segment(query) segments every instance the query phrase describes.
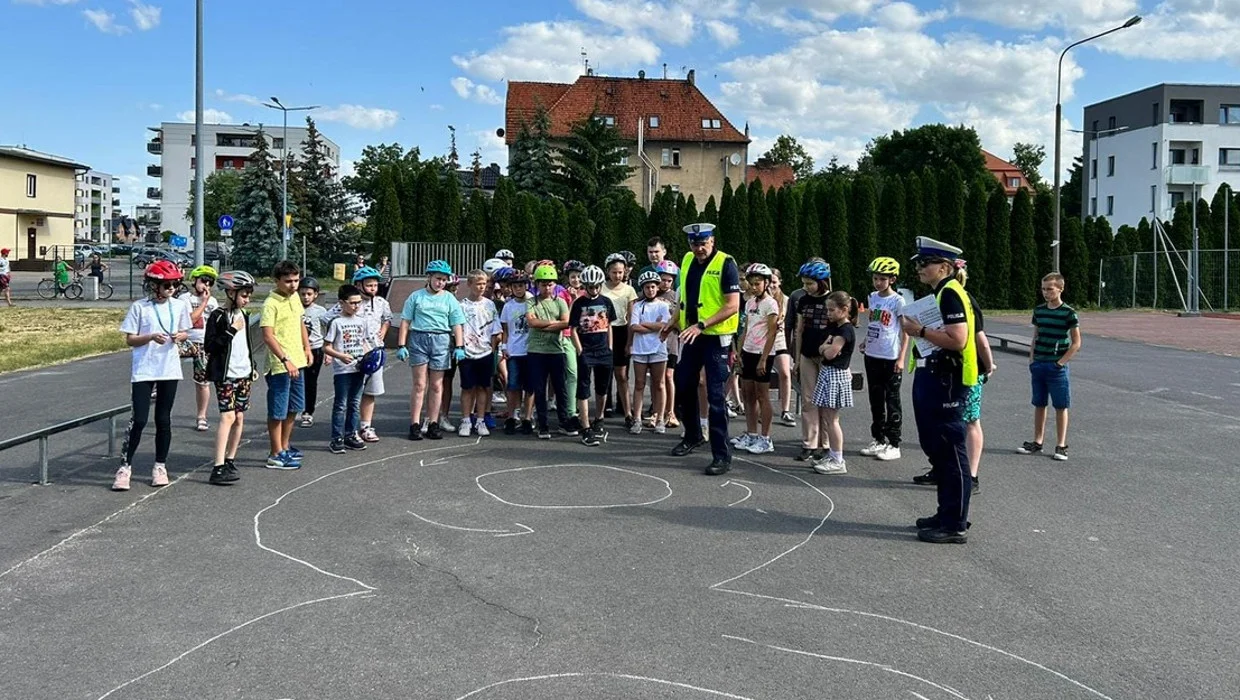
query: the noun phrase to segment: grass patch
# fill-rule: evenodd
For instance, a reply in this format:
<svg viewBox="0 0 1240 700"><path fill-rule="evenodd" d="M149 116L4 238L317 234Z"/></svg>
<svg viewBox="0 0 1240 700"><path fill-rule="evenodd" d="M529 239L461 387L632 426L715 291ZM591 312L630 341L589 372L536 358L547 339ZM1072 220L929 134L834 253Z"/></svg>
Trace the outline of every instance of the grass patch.
<svg viewBox="0 0 1240 700"><path fill-rule="evenodd" d="M123 335L118 329L126 309L26 307L0 308L0 373L51 365L93 355L127 349Z"/></svg>

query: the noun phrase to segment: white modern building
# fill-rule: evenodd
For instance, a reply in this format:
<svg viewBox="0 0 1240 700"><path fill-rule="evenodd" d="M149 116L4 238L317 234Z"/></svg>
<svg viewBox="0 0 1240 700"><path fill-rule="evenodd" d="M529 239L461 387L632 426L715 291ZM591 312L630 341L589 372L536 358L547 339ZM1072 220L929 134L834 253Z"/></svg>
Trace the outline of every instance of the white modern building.
<svg viewBox="0 0 1240 700"><path fill-rule="evenodd" d="M147 188L147 198L159 202L161 230L170 230L178 235L192 237L192 221L185 217L189 204L189 192L193 185L196 167L193 123L165 122L158 127L149 127L155 134L146 144L147 152L160 157L159 165L147 165L147 176L158 179L158 185ZM204 177L217 170L240 170L245 168L252 158L257 142L259 127L249 125L203 124L205 164ZM281 158L286 150L282 126L263 125L262 129L273 157ZM291 127L287 129L289 145L299 157L308 134L306 127ZM338 174L340 152L339 147L320 132L326 155ZM209 227L215 222L204 222Z"/></svg>
<svg viewBox="0 0 1240 700"><path fill-rule="evenodd" d="M112 175L92 170L86 172L77 174L75 187L74 228L74 241L90 241L96 243L111 243L112 225L113 215L120 212L120 188L114 184Z"/></svg>
<svg viewBox="0 0 1240 700"><path fill-rule="evenodd" d="M1106 216L1114 229L1125 224L1136 226L1141 218L1170 220L1178 203L1193 200L1193 194L1210 201L1221 184L1240 185L1240 85L1208 85L1162 84L1085 107L1084 113L1083 188L1084 215Z"/></svg>

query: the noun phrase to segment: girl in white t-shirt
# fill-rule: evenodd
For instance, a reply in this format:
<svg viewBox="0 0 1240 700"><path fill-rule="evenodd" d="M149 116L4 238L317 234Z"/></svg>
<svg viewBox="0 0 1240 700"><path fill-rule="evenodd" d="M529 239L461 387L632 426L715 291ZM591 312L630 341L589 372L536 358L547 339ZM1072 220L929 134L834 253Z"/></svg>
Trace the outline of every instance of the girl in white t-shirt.
<svg viewBox="0 0 1240 700"><path fill-rule="evenodd" d="M174 291L180 286L182 274L179 268L167 261L156 261L146 268L143 286L147 296L133 303L119 327L132 350L131 391L133 409L122 452L124 461L114 477L113 490L124 491L130 489L131 463L150 413L151 399L155 398L156 447L151 485L159 487L169 484L166 461L171 442L171 413L178 385L183 376L178 344L185 341L192 326L189 304L184 300L173 298Z"/></svg>
<svg viewBox="0 0 1240 700"><path fill-rule="evenodd" d="M660 282L659 273L649 270L640 275L638 282L643 297L633 303L631 317L629 321L629 344L634 366L634 395L632 405L634 413L629 433L640 434L642 427L641 413L648 372L650 377L652 401L651 414L657 417L653 430L660 435L667 431L664 418L664 385L668 355L666 344L660 337L671 321L671 311L666 301L660 297Z"/></svg>
<svg viewBox="0 0 1240 700"><path fill-rule="evenodd" d="M741 346L740 387L745 413L747 431L733 443L736 448L756 454L773 452L774 448L770 436L772 409L770 398L770 383L774 368L776 346L785 338L779 329L780 305L769 293L773 272L766 264L755 263L745 272L751 294L745 304L745 332Z"/></svg>
<svg viewBox="0 0 1240 700"><path fill-rule="evenodd" d="M884 461L894 460L900 457L902 414L900 388L909 339L901 328L900 321L905 301L893 287L899 273L899 262L889 257L879 257L872 261L868 269L872 276L872 283L875 290L868 298L868 326L859 348L863 354L872 419L871 430L872 442L860 451L863 456L871 456Z"/></svg>

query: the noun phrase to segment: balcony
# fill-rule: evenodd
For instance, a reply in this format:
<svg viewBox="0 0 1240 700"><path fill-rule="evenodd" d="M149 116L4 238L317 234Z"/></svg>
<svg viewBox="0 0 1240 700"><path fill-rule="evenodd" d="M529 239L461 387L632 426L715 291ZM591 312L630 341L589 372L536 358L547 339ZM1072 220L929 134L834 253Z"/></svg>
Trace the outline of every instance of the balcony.
<svg viewBox="0 0 1240 700"><path fill-rule="evenodd" d="M157 200L162 199L162 192L160 188L153 187L149 187L146 191L146 195L148 199L153 199Z"/></svg>
<svg viewBox="0 0 1240 700"><path fill-rule="evenodd" d="M114 198L112 201L112 207L115 208L119 208L121 205L121 200L118 198Z"/></svg>
<svg viewBox="0 0 1240 700"><path fill-rule="evenodd" d="M151 177L158 178L162 177L162 165L148 165L146 169L147 175Z"/></svg>
<svg viewBox="0 0 1240 700"><path fill-rule="evenodd" d="M113 186L111 189L113 194L118 194L121 192L121 188L118 186Z"/></svg>
<svg viewBox="0 0 1240 700"><path fill-rule="evenodd" d="M1173 185L1201 186L1209 183L1210 168L1205 166L1189 165L1173 165L1166 168L1166 184Z"/></svg>
<svg viewBox="0 0 1240 700"><path fill-rule="evenodd" d="M162 141L159 139L153 139L147 142L146 146L148 153L156 155L162 154Z"/></svg>

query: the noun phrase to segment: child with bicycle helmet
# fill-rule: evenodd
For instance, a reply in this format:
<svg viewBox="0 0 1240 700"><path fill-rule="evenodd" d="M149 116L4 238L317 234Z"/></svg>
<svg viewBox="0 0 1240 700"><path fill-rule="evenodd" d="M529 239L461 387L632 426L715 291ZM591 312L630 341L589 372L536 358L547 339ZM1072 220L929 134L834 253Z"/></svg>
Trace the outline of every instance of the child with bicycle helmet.
<svg viewBox="0 0 1240 700"><path fill-rule="evenodd" d="M498 276L505 286L507 299L500 313L501 337L499 348L501 360L505 365L507 378L506 389L509 415L504 428L505 434L514 435L519 431L525 434L532 434L533 393L528 364L528 349L529 329L526 316L533 302L528 292L529 278L523 270L510 268L507 273Z"/></svg>
<svg viewBox="0 0 1240 700"><path fill-rule="evenodd" d="M822 366L820 347L825 340L832 323L828 311L828 295L831 291L830 266L821 258L815 257L803 264L798 271L805 292L794 301L795 328L793 339L800 388L803 418L802 423L802 449L795 459L799 461L818 460L826 455L829 425L827 416L812 400Z"/></svg>
<svg viewBox="0 0 1240 700"><path fill-rule="evenodd" d="M900 263L892 257L877 257L868 266L874 290L868 297L868 325L858 348L863 355L871 414L871 443L860 451L863 456L871 456L884 462L900 458L901 428L902 424L901 387L904 362L908 352L909 338L901 329L900 320L906 300L893 288L900 271Z"/></svg>
<svg viewBox="0 0 1240 700"><path fill-rule="evenodd" d="M253 381L256 377L245 309L251 301L255 283L253 277L245 271L230 271L222 274L218 280L225 291L227 305L214 310L208 319L205 330L204 349L207 359L206 376L215 385L220 421L215 447L214 465L208 480L213 485L225 485L237 482L240 477L235 461L244 427L244 416L249 406Z"/></svg>
<svg viewBox="0 0 1240 700"><path fill-rule="evenodd" d="M207 359L203 347L205 335L206 319L220 306L213 295L213 288L219 276L218 272L210 265L199 265L191 270L189 277L191 285L189 293L185 295L190 305L192 326L188 340L190 345L182 348L182 355L192 358L197 416L196 430L203 433L208 429L207 410L210 397L210 383L207 377L206 366Z"/></svg>
<svg viewBox="0 0 1240 700"><path fill-rule="evenodd" d="M680 425L675 413L675 387L674 374L681 348L679 334L670 329L663 334L668 352L668 357L665 375L665 409L662 418L667 428L676 429ZM660 296L675 313L679 308L679 297L678 286L680 269L676 263L668 258L653 266L660 278ZM657 239L662 246L662 241L656 237L653 241ZM648 250L654 250L652 244Z"/></svg>
<svg viewBox="0 0 1240 700"><path fill-rule="evenodd" d="M633 421L629 428L631 434L640 434L642 427L641 413L647 373L650 375L652 404L650 417L655 420L651 428L658 434L666 433L666 425L663 418L665 394L663 390L665 382L667 356L667 348L660 336L670 327L672 317L671 308L659 295L660 276L652 270L640 274L638 280L642 296L632 306L630 325L630 353L633 359L634 371Z"/></svg>
<svg viewBox="0 0 1240 700"><path fill-rule="evenodd" d="M334 393L329 451L339 455L348 450L363 450L368 447L359 434L361 429L360 418L365 380L365 375L360 366L368 352L373 348L367 323L357 312L364 302L362 291L350 283L339 287L338 296L341 313L329 322L324 337L324 352L332 359Z"/></svg>
<svg viewBox="0 0 1240 700"><path fill-rule="evenodd" d="M635 288L627 282L629 269L626 256L623 252L610 254L606 259L604 268L608 278L602 289L602 294L611 300L617 320L612 324L613 342L613 367L618 403L625 417L625 426L626 430L632 427L632 412L628 381L630 357L629 352L629 316L632 305L638 298Z"/></svg>
<svg viewBox="0 0 1240 700"><path fill-rule="evenodd" d="M387 334L393 319L393 314L388 300L379 295L382 275L378 269L368 266L362 266L355 271L352 277L352 284L361 292L363 301L356 313L367 325L371 347L383 349ZM379 438L372 425L376 397L385 394L384 372L378 371L366 377L361 404L361 438L367 442L378 442ZM341 314L341 304L337 303L328 313L326 317L329 321Z"/></svg>
<svg viewBox="0 0 1240 700"><path fill-rule="evenodd" d="M403 307L399 329L397 358L411 365L413 382L410 412L409 440L421 440L423 436L421 430L423 408L426 408L428 420L426 437L435 440L442 439L440 420L445 372L450 369L453 359L459 362L465 355L463 334L464 314L457 298L445 289L454 272L445 260L433 260L426 266L427 286L409 296Z"/></svg>
<svg viewBox="0 0 1240 700"><path fill-rule="evenodd" d="M604 413L613 373L612 324L617 317L611 300L601 293L606 274L599 266L590 265L581 274L584 293L574 301L570 309L569 326L577 359L576 392L580 427L582 434L581 442L588 446L599 446L607 435L603 421ZM590 421L590 404L592 379L596 404L594 421Z"/></svg>
<svg viewBox="0 0 1240 700"><path fill-rule="evenodd" d="M181 285L182 271L168 261L156 261L145 269L143 286L146 296L132 303L120 326L128 346L132 348L131 379L132 413L122 449L123 465L116 471L112 490L129 491L133 459L151 410L151 399L155 398L155 462L152 469L151 486L159 487L169 484L166 462L171 443L171 413L179 383L184 378L177 344L186 341L192 324L188 302L174 297L175 290Z"/></svg>
<svg viewBox="0 0 1240 700"><path fill-rule="evenodd" d="M539 439L549 439L551 435L548 420L548 408L547 385L549 380L555 394L559 431L563 435L577 435L578 431L570 421L568 410L569 399L566 390L565 352L562 333L568 327L569 309L564 299L556 293L558 275L554 265L540 265L535 270L534 278L538 293L533 305L525 316L530 330L528 344L529 367L535 400L538 435Z"/></svg>
<svg viewBox="0 0 1240 700"><path fill-rule="evenodd" d="M310 363L306 369L305 390L306 398L305 407L300 418L300 427L307 428L313 425L319 375L325 361L324 348L324 332L328 309L316 303L321 292L318 280L312 276L306 276L299 282L298 291L304 310L302 320L306 327L312 355Z"/></svg>

